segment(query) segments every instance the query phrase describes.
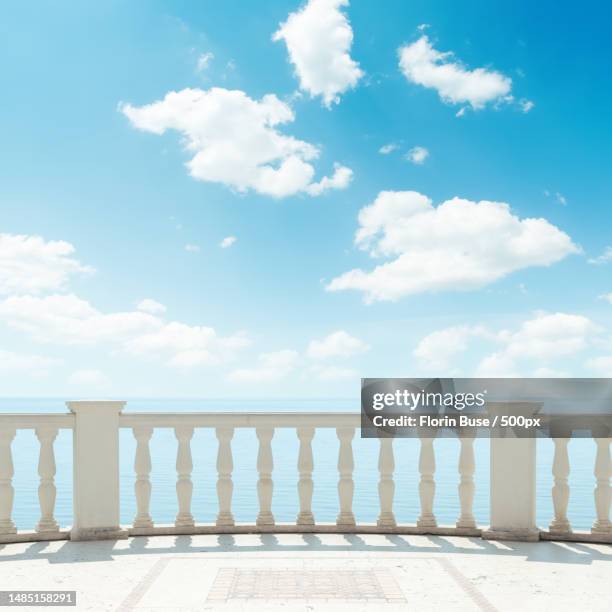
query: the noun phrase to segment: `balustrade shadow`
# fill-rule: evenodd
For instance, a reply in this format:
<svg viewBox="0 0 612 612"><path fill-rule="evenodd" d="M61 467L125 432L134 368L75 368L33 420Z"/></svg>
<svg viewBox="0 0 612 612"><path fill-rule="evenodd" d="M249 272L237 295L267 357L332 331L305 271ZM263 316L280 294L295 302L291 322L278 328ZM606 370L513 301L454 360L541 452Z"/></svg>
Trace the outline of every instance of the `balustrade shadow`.
<svg viewBox="0 0 612 612"><path fill-rule="evenodd" d="M530 543L506 541L494 542L476 537L459 537L385 534L325 534L229 534L198 536L146 536L134 537L129 540L111 540L88 542L36 542L29 544L12 544L0 545L0 576L2 564L27 560L63 564L86 563L110 561L127 556L183 556L198 554L220 555L242 553L251 557L259 553L286 553L298 556L310 553L355 553L355 559L359 559L363 553L409 555L425 555L429 557L463 555L469 556L488 555L496 557L522 557L528 562L538 562L589 565L595 561L612 561L612 545L543 541Z"/></svg>

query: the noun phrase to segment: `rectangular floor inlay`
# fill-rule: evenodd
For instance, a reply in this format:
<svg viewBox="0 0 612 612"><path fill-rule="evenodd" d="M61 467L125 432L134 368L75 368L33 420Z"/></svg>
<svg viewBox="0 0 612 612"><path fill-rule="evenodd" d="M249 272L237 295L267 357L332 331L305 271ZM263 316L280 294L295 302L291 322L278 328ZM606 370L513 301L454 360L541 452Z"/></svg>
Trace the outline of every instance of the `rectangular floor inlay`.
<svg viewBox="0 0 612 612"><path fill-rule="evenodd" d="M391 574L384 570L330 570L256 569L222 568L218 572L208 596L208 601L216 601L232 599L339 599L401 603L406 601L397 583Z"/></svg>

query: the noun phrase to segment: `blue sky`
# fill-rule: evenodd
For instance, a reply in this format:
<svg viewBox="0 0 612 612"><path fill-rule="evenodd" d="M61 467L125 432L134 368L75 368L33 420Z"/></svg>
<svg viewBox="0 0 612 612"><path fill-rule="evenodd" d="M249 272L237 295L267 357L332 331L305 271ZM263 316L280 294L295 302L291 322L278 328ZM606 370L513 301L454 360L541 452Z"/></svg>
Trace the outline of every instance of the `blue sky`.
<svg viewBox="0 0 612 612"><path fill-rule="evenodd" d="M597 2L484 3L424 2L352 2L318 0L310 2L233 2L22 2L3 9L0 63L4 84L1 104L0 197L2 212L0 259L0 383L4 395L116 396L315 397L358 396L359 377L431 374L607 375L612 371L611 298L610 264L602 255L610 244L611 164L609 9ZM281 148L296 140L318 150L318 157L299 154L299 169L315 175L276 196L280 180L266 178L255 159L267 143L248 113L237 117L229 100L261 110L266 95L275 97L269 111L286 117L271 128L283 137ZM193 105L193 115L164 105L164 120L146 114L148 106L187 89L200 90L235 133L216 133L217 118L202 132L210 106ZM348 271L361 270L368 288L375 282L371 270L401 258L410 264L392 276L376 299L365 289L328 289ZM491 210L505 231L522 236L527 219L545 219L543 226L510 253L490 231L476 229ZM377 233L378 245L356 240L361 210L377 202L372 214L388 221L365 229ZM422 227L407 211L413 201L407 191L429 198ZM464 229L447 218L456 197L465 200ZM209 165L195 178L185 165L201 150ZM401 210L389 220L383 192L397 192ZM314 46L323 49L322 57L306 55L301 69L290 52ZM440 55L436 61L414 58L418 41ZM272 37L292 14L298 21L287 37ZM227 140L242 162L220 161ZM428 151L421 164L406 158L416 146ZM298 12L305 8L315 12L315 31ZM326 85L332 99L308 86L309 79ZM468 252L471 281L457 263ZM334 75L328 67L338 56L345 62ZM184 144L195 135L204 140L188 151ZM334 167L351 170L333 184ZM274 171L289 155L284 153L268 164ZM407 49L408 71L400 66L401 49ZM508 204L508 209L480 205L482 201ZM187 134L167 126L188 123ZM227 236L237 238L228 248L219 245ZM326 176L333 185L314 188ZM433 271L420 264L436 260ZM224 180L201 178L223 173Z"/></svg>

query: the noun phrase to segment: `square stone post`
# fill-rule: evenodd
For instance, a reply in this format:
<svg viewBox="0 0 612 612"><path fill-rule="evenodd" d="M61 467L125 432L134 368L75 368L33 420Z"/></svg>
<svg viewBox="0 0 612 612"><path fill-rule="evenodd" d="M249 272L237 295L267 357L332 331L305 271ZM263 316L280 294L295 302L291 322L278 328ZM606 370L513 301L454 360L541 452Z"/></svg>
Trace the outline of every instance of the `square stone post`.
<svg viewBox="0 0 612 612"><path fill-rule="evenodd" d="M482 532L482 538L496 540L539 541L539 530L536 525L536 437L517 437L511 429L507 428L504 433L506 437L490 437L490 528ZM486 405L491 419L498 415L521 415L527 417L535 415L542 405L534 402L493 402Z"/></svg>
<svg viewBox="0 0 612 612"><path fill-rule="evenodd" d="M86 400L67 402L68 409L76 416L73 437L73 525L70 536L72 540L93 540L126 538L128 533L120 528L119 461L119 416L126 402L121 401Z"/></svg>

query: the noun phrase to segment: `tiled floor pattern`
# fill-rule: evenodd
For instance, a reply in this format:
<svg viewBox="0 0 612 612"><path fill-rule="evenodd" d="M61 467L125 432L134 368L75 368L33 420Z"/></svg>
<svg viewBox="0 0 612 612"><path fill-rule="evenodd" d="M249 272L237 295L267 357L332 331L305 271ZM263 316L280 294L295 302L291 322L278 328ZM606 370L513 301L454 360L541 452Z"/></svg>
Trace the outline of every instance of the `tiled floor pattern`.
<svg viewBox="0 0 612 612"><path fill-rule="evenodd" d="M255 569L224 568L219 570L207 598L208 602L225 601L232 599L256 599L345 600L358 600L366 602L391 603L401 603L406 601L396 581L389 573L378 570L346 570L331 568L329 570Z"/></svg>

